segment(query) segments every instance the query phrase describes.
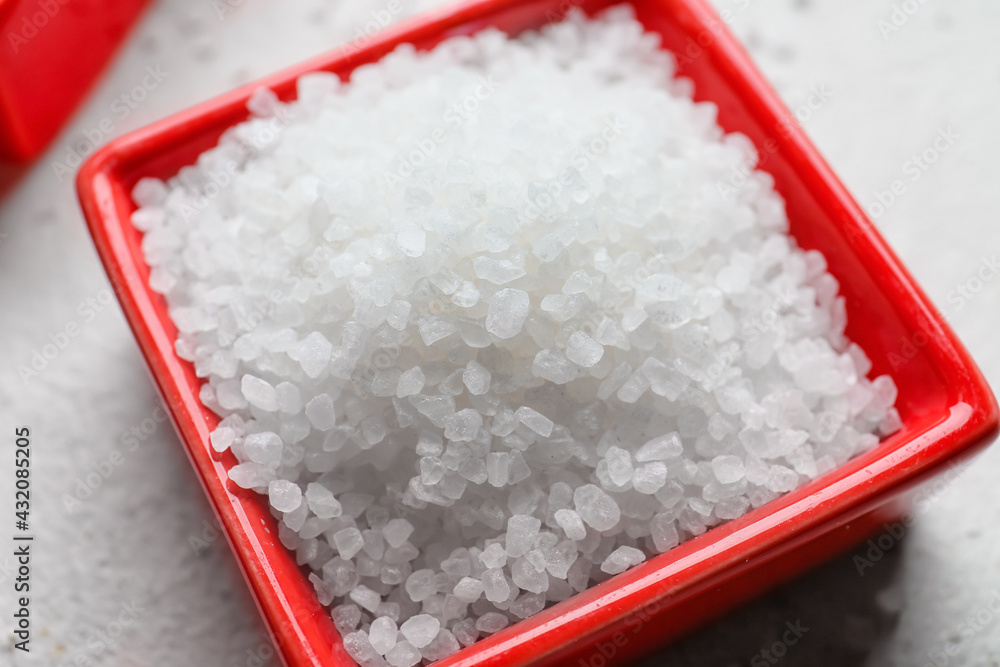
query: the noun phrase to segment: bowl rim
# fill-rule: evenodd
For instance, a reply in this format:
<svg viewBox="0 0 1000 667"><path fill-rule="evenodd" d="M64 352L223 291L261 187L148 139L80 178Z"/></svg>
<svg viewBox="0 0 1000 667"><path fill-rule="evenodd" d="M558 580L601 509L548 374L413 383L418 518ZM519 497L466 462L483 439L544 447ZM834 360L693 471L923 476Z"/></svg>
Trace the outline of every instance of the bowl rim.
<svg viewBox="0 0 1000 667"><path fill-rule="evenodd" d="M574 596L572 606L563 602L441 661L440 665L526 664L575 640L598 632L649 601L685 594L753 558L771 554L825 524L859 514L888 492L914 483L955 456L974 450L997 435L999 417L995 397L971 357L804 133L794 126L786 138L786 149L845 212L842 221L867 259L877 262L884 289L911 330L927 332L929 341L923 348L949 392L947 409L907 438L891 436L873 450L749 514L719 526L612 579ZM229 128L234 113L258 87L287 88L303 73L375 61L399 43L421 40L470 26L485 27L490 16L504 9L541 7L544 0L473 0L431 10L379 32L361 49L341 47L196 105L112 141L89 158L77 174L77 191L94 243L164 402L247 580L263 616L288 665L352 665L330 623L312 592L289 580L290 570L274 560L276 547L282 549L263 514L252 507L261 502L253 492L234 492L227 483L226 466L206 443L210 424L197 394L189 385L190 364L173 354L173 340L158 311L158 295L150 291L127 240L131 222L115 206L130 170L154 160L159 150L206 128ZM706 0L659 0L702 25L722 25L710 47L718 64L730 68L729 76L750 105L750 112L768 120L788 117L789 112ZM600 8L616 4L621 0L599 0ZM537 640L546 634L548 647L543 650Z"/></svg>

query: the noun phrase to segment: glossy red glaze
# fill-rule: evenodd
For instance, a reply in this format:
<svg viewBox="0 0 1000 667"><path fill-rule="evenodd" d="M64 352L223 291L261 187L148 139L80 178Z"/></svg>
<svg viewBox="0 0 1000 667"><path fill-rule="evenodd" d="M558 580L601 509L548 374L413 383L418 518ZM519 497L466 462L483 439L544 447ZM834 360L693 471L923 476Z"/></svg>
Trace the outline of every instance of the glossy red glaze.
<svg viewBox="0 0 1000 667"><path fill-rule="evenodd" d="M56 134L81 100L118 46L148 0L0 0L0 150L0 159L27 160L39 154ZM87 155L98 146L91 145L82 155Z"/></svg>
<svg viewBox="0 0 1000 667"><path fill-rule="evenodd" d="M892 372L898 384L903 429L869 452L808 485L482 641L439 663L443 666L501 665L604 664L597 642L613 642L615 664L636 657L858 542L903 510L913 486L991 441L997 434L998 408L988 386L963 347L802 132L784 121L792 117L705 0L639 0L634 3L639 19L679 56L681 74L694 80L697 99L716 102L722 127L747 134L767 159L763 165L786 200L793 233L801 247L822 249L847 299L850 336L870 354L876 374ZM321 69L346 77L355 66L376 60L403 41L428 49L443 38L494 26L513 34L549 22L574 5L592 13L614 3L609 0L481 0L444 8L382 32L360 51L337 50L229 93L112 142L86 163L77 177L80 200L98 250L158 386L287 664L296 667L350 665L327 614L317 603L305 576L277 540L275 523L261 498L227 484L226 469L234 463L231 453L219 458L209 447L209 433L218 419L198 402L198 381L191 365L173 354L174 330L163 299L147 288L148 271L140 249L141 235L130 226L130 189L141 176L169 177L216 142L223 130L246 118L245 101L257 86L271 86L284 100L293 97L296 76Z"/></svg>

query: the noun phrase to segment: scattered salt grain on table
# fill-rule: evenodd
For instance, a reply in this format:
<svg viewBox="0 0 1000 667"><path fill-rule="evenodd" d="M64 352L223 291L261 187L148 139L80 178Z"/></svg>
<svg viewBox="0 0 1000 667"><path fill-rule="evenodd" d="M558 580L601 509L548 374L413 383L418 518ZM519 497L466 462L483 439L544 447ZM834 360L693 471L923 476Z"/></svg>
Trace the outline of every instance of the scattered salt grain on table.
<svg viewBox="0 0 1000 667"><path fill-rule="evenodd" d="M249 101L253 115L166 184L143 179L133 191L153 288L164 293L179 332L175 350L206 380L200 398L224 418L211 437L212 447L239 460L229 474L237 485L268 495L285 546L296 551L355 661L403 667L437 660L834 469L900 426L890 377L870 378L866 354L844 337L845 307L821 253L797 249L770 175L756 171L733 189L730 175L756 159L746 138L720 131L712 104L694 104L686 83L673 78L672 60L622 7L594 21L574 18L512 41L494 30L448 40L425 54L404 45L378 63L359 67L348 84L321 72L298 80L299 102L285 104L263 89Z"/></svg>

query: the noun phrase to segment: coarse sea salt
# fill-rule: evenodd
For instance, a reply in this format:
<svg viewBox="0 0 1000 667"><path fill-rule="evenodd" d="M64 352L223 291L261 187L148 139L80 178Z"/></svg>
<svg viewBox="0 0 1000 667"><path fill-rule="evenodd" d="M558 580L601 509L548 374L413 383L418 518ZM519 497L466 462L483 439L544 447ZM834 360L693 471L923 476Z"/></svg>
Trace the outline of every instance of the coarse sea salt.
<svg viewBox="0 0 1000 667"><path fill-rule="evenodd" d="M250 99L251 119L225 133L218 145L166 183L144 178L133 192L153 289L164 294L179 332L175 349L206 380L200 398L224 419L210 437L213 450L234 453L233 482L267 495L285 545L295 550L352 656L359 664L404 667L437 660L830 471L900 427L894 382L887 376L869 379L870 361L844 334L846 308L821 253L797 248L770 175L746 169L756 158L749 140L718 128L713 104L695 103L654 35L645 34L625 6L588 21L579 15L512 40L493 30L447 40L427 53L404 45L378 63L363 66L345 83L325 72L301 77L298 102L283 103L265 89Z"/></svg>

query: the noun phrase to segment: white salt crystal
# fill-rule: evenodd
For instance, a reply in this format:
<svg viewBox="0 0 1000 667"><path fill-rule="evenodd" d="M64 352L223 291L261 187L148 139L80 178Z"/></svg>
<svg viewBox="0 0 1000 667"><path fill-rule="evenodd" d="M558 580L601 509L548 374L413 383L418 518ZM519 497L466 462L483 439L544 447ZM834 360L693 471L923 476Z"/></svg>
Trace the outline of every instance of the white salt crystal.
<svg viewBox="0 0 1000 667"><path fill-rule="evenodd" d="M409 641L399 641L386 654L386 662L393 667L412 667L420 662L422 658L421 654L417 647Z"/></svg>
<svg viewBox="0 0 1000 667"><path fill-rule="evenodd" d="M491 298L485 324L487 331L500 339L505 340L512 338L520 333L529 313L530 305L530 300L527 293L518 289L505 288L495 293Z"/></svg>
<svg viewBox="0 0 1000 667"><path fill-rule="evenodd" d="M405 519L395 518L387 522L382 531L386 541L392 548L399 548L407 541L414 530L413 525Z"/></svg>
<svg viewBox="0 0 1000 667"><path fill-rule="evenodd" d="M672 432L652 439L643 444L636 453L635 458L638 462L662 461L680 456L683 452L683 444L679 436L676 432Z"/></svg>
<svg viewBox="0 0 1000 667"><path fill-rule="evenodd" d="M542 522L534 517L526 515L514 515L508 521L505 542L505 551L508 557L517 558L526 554L531 548L538 534Z"/></svg>
<svg viewBox="0 0 1000 667"><path fill-rule="evenodd" d="M617 504L605 491L592 484L588 484L575 488L574 499L575 510L586 524L599 531L609 530L618 524L620 517L620 510Z"/></svg>
<svg viewBox="0 0 1000 667"><path fill-rule="evenodd" d="M597 394L597 398L603 401L607 400L619 390L632 374L632 369L627 362L622 362L603 380L598 389Z"/></svg>
<svg viewBox="0 0 1000 667"><path fill-rule="evenodd" d="M538 570L525 558L518 558L513 563L511 567L511 575L513 583L522 590L526 590L535 593L544 593L548 588L549 583L547 574L543 571Z"/></svg>
<svg viewBox="0 0 1000 667"><path fill-rule="evenodd" d="M386 616L382 616L373 620L370 627L368 637L370 644L379 654L384 655L395 646L397 638L397 626L394 620Z"/></svg>
<svg viewBox="0 0 1000 667"><path fill-rule="evenodd" d="M481 596L484 590L483 582L478 579L470 577L463 577L454 587L453 594L464 602L474 602Z"/></svg>
<svg viewBox="0 0 1000 667"><path fill-rule="evenodd" d="M722 455L715 457L712 461L712 469L715 476L718 481L723 484L735 483L744 477L745 471L743 461L739 457L730 455Z"/></svg>
<svg viewBox="0 0 1000 667"><path fill-rule="evenodd" d="M515 415L520 422L543 437L549 437L554 427L554 423L542 414L527 406L521 406L515 411Z"/></svg>
<svg viewBox="0 0 1000 667"><path fill-rule="evenodd" d="M486 464L487 478L490 485L499 488L504 487L508 482L510 475L509 471L510 467L510 454L506 452L490 452L486 458Z"/></svg>
<svg viewBox="0 0 1000 667"><path fill-rule="evenodd" d="M458 622L452 627L452 631L457 640L465 647L471 646L478 638L479 632L476 626L476 622L470 617Z"/></svg>
<svg viewBox="0 0 1000 667"><path fill-rule="evenodd" d="M683 281L676 276L667 274L655 274L645 279L639 286L637 292L637 296L644 301L658 302L675 300L680 297L682 291L685 285Z"/></svg>
<svg viewBox="0 0 1000 667"><path fill-rule="evenodd" d="M414 226L410 226L405 228L398 233L396 238L397 246L403 254L412 257L420 257L424 253L426 246L426 232L419 228Z"/></svg>
<svg viewBox="0 0 1000 667"><path fill-rule="evenodd" d="M479 554L479 558L487 568L501 568L505 566L507 561L507 553L502 545L498 543L493 543L485 549Z"/></svg>
<svg viewBox="0 0 1000 667"><path fill-rule="evenodd" d="M483 365L478 363L474 360L470 360L464 370L462 377L464 383L471 395L482 395L489 391L491 380L491 374Z"/></svg>
<svg viewBox="0 0 1000 667"><path fill-rule="evenodd" d="M331 617L338 631L343 635L350 633L356 629L361 619L361 610L357 605L351 604L343 604L334 607L331 611Z"/></svg>
<svg viewBox="0 0 1000 667"><path fill-rule="evenodd" d="M660 513L653 517L650 525L652 537L657 550L662 553L676 546L679 542L679 536L674 519L673 517L665 513Z"/></svg>
<svg viewBox="0 0 1000 667"><path fill-rule="evenodd" d="M305 498L310 510L318 517L322 519L336 517L342 515L342 506L331 491L326 487L321 484L315 483L309 483L306 489Z"/></svg>
<svg viewBox="0 0 1000 667"><path fill-rule="evenodd" d="M416 602L420 602L430 597L438 592L437 585L435 581L435 571L428 569L414 571L407 579L404 587L411 600Z"/></svg>
<svg viewBox="0 0 1000 667"><path fill-rule="evenodd" d="M213 449L217 452L223 452L229 449L235 439L236 434L233 429L226 427L220 427L211 433L210 439Z"/></svg>
<svg viewBox="0 0 1000 667"><path fill-rule="evenodd" d="M653 461L636 467L633 472L632 481L633 488L638 492L644 494L655 494L666 482L668 470L667 465L661 461Z"/></svg>
<svg viewBox="0 0 1000 667"><path fill-rule="evenodd" d="M460 275L449 268L443 268L430 276L428 280L445 294L450 295L454 293L461 285L463 281Z"/></svg>
<svg viewBox="0 0 1000 667"><path fill-rule="evenodd" d="M395 329L401 331L405 329L407 325L409 315L411 311L412 307L410 303L406 301L394 301L388 306L388 310L386 316L386 322Z"/></svg>
<svg viewBox="0 0 1000 667"><path fill-rule="evenodd" d="M496 612L488 612L478 618L475 626L478 631L487 634L493 634L501 630L509 624L508 618L503 614Z"/></svg>
<svg viewBox="0 0 1000 667"><path fill-rule="evenodd" d="M242 394L251 405L265 411L272 412L277 410L277 397L274 387L266 381L250 374L245 374L241 381Z"/></svg>
<svg viewBox="0 0 1000 667"><path fill-rule="evenodd" d="M473 263L475 272L478 277L498 285L503 285L513 281L526 275L526 271L509 260L498 260L484 256L480 256L475 259Z"/></svg>
<svg viewBox="0 0 1000 667"><path fill-rule="evenodd" d="M411 617L400 626L400 631L407 640L415 647L420 648L427 646L437 635L441 627L440 621L436 618L427 614L418 614Z"/></svg>
<svg viewBox="0 0 1000 667"><path fill-rule="evenodd" d="M560 294L551 294L544 297L540 303L540 308L543 312L548 313L551 318L557 322L565 322L570 320L579 314L584 304L583 300L577 297Z"/></svg>
<svg viewBox="0 0 1000 667"><path fill-rule="evenodd" d="M279 436L272 432L261 432L263 433L250 434L245 437L243 445L244 452L249 460L274 469L280 464L283 444Z"/></svg>
<svg viewBox="0 0 1000 667"><path fill-rule="evenodd" d="M440 435L423 430L419 436L415 451L418 456L439 456L443 451L443 440Z"/></svg>
<svg viewBox="0 0 1000 667"><path fill-rule="evenodd" d="M372 613L377 609L381 601L381 596L375 591L363 585L359 585L352 588L348 595L350 599L364 609Z"/></svg>
<svg viewBox="0 0 1000 667"><path fill-rule="evenodd" d="M311 333L296 346L294 358L298 360L304 372L311 378L317 378L326 367L330 360L333 347L323 334L315 331Z"/></svg>
<svg viewBox="0 0 1000 667"><path fill-rule="evenodd" d="M425 385L426 379L421 367L416 366L401 373L399 377L396 389L396 397L403 398L419 394L423 389Z"/></svg>
<svg viewBox="0 0 1000 667"><path fill-rule="evenodd" d="M557 350L546 349L538 352L533 360L532 373L536 376L557 384L566 384L577 377L577 367L566 358L564 353Z"/></svg>
<svg viewBox="0 0 1000 667"><path fill-rule="evenodd" d="M510 594L510 586L505 577L502 569L498 568L491 568L484 571L482 577L482 581L484 585L484 593L488 601L496 603L505 601Z"/></svg>
<svg viewBox="0 0 1000 667"><path fill-rule="evenodd" d="M649 381L641 371L637 370L631 374L618 390L616 394L619 400L625 403L635 403L649 387Z"/></svg>
<svg viewBox="0 0 1000 667"><path fill-rule="evenodd" d="M607 469L610 480L617 486L624 486L631 480L633 472L631 457L628 451L616 446L612 446L607 451L605 455L605 459L607 463Z"/></svg>
<svg viewBox="0 0 1000 667"><path fill-rule="evenodd" d="M365 666L373 664L379 659L379 655L371 645L368 640L367 634L363 631L357 631L345 635L343 639L345 651L360 665Z"/></svg>
<svg viewBox="0 0 1000 667"><path fill-rule="evenodd" d="M133 188L131 194L133 199L139 206L146 207L158 206L164 202L169 194L169 190L162 180L156 178L142 177Z"/></svg>
<svg viewBox="0 0 1000 667"><path fill-rule="evenodd" d="M576 511L569 509L560 509L555 512L554 517L559 526L563 529L569 539L573 540L580 541L586 538L586 529L579 515Z"/></svg>
<svg viewBox="0 0 1000 667"><path fill-rule="evenodd" d="M470 308L476 305L480 299L480 293L475 284L470 281L463 281L462 285L451 295L451 300L453 304L463 308Z"/></svg>
<svg viewBox="0 0 1000 667"><path fill-rule="evenodd" d="M768 479L765 486L772 491L779 492L786 492L795 489L799 483L799 475L794 471L786 467L778 465L774 465L770 467Z"/></svg>
<svg viewBox="0 0 1000 667"><path fill-rule="evenodd" d="M598 325L594 333L593 341L601 345L609 345L627 351L631 349L631 342L625 332L609 317L604 317ZM590 346L590 358L597 357L595 347ZM596 358L588 367L597 363L601 358ZM657 360L652 358L646 359L646 363ZM590 345L586 341L582 341L583 345ZM571 336L570 341L575 337L577 332ZM566 356L570 356L568 350ZM603 347L601 352L603 356Z"/></svg>
<svg viewBox="0 0 1000 667"><path fill-rule="evenodd" d="M592 286L593 282L585 270L576 270L567 279L562 288L563 293L569 295L577 294L585 292Z"/></svg>
<svg viewBox="0 0 1000 667"><path fill-rule="evenodd" d="M584 332L578 331L571 335L567 342L566 353L566 357L571 361L582 367L589 368L598 363L604 355L604 347L598 343Z"/></svg>
<svg viewBox="0 0 1000 667"><path fill-rule="evenodd" d="M445 421L446 425L444 435L448 439L461 442L462 441L466 442L474 440L483 423L482 415L474 409L469 408L457 412L449 417Z"/></svg>
<svg viewBox="0 0 1000 667"><path fill-rule="evenodd" d="M233 466L229 471L229 477L239 486L246 489L266 486L274 479L274 475L272 471L263 465L253 462L246 462Z"/></svg>
<svg viewBox="0 0 1000 667"><path fill-rule="evenodd" d="M327 393L321 393L309 400L305 407L305 414L312 426L320 431L326 431L332 428L336 422L336 417L334 401Z"/></svg>
<svg viewBox="0 0 1000 667"><path fill-rule="evenodd" d="M268 494L271 505L277 510L283 512L290 512L298 508L302 502L302 492L298 485L287 480L272 480L268 485Z"/></svg>
<svg viewBox="0 0 1000 667"><path fill-rule="evenodd" d="M298 386L290 382L281 382L275 386L276 400L277 406L280 411L293 415L299 413L303 408L303 402L300 390Z"/></svg>
<svg viewBox="0 0 1000 667"><path fill-rule="evenodd" d="M629 334L639 328L640 325L648 319L648 314L642 309L633 307L629 307L624 310L622 317L622 329Z"/></svg>
<svg viewBox="0 0 1000 667"><path fill-rule="evenodd" d="M384 421L380 415L371 415L363 420L361 424L361 432L364 439L369 447L378 444L384 439L388 432L388 428Z"/></svg>
<svg viewBox="0 0 1000 667"><path fill-rule="evenodd" d="M453 322L438 316L429 315L420 318L417 323L420 335L425 345L429 346L446 338L457 331L457 327Z"/></svg>
<svg viewBox="0 0 1000 667"><path fill-rule="evenodd" d="M607 557L601 564L601 570L606 573L614 575L623 572L629 568L642 562L646 559L642 551L633 547L625 546L621 546L611 553Z"/></svg>
<svg viewBox="0 0 1000 667"><path fill-rule="evenodd" d="M421 655L425 660L434 661L440 660L459 651L462 648L452 631L442 628L436 636L434 640L425 647L421 649Z"/></svg>
<svg viewBox="0 0 1000 667"><path fill-rule="evenodd" d="M361 550L364 545L364 540L360 531L354 527L349 527L336 532L333 536L334 545L343 559L349 560L355 556Z"/></svg>

